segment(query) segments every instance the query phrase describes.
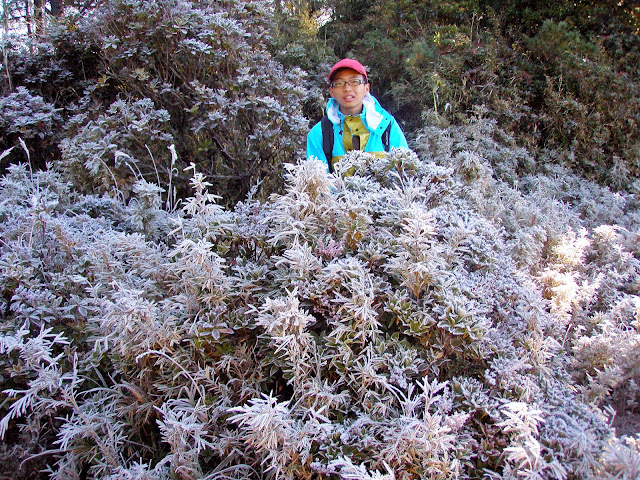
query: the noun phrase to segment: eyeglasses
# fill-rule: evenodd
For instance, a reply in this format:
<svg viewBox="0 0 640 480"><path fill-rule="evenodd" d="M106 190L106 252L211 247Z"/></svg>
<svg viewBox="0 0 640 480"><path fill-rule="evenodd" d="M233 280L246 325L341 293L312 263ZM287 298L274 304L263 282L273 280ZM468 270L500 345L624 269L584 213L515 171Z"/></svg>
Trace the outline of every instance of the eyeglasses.
<svg viewBox="0 0 640 480"><path fill-rule="evenodd" d="M331 82L330 85L333 88L342 88L346 85L348 84L349 86L356 87L362 84L366 84L367 82L366 80L360 79L350 79L352 80L345 81L339 80Z"/></svg>

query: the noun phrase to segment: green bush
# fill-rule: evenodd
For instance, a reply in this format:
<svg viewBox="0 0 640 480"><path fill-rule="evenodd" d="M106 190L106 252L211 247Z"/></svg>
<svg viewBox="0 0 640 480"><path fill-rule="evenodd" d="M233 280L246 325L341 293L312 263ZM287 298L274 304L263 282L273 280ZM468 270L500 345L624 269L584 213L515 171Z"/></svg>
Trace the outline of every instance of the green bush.
<svg viewBox="0 0 640 480"><path fill-rule="evenodd" d="M543 131L545 146L567 153L565 160L570 167L615 188L628 188L633 178L640 173L638 157L640 150L640 88L631 75L614 70L615 66L598 45L586 39L565 24L547 21L529 43L529 54L540 59L546 79L539 124Z"/></svg>
<svg viewBox="0 0 640 480"><path fill-rule="evenodd" d="M409 132L419 127L421 113L433 111L446 122L462 125L480 107L522 146L527 146L537 158L550 159L614 188L629 188L638 172L638 83L637 54L640 43L633 32L629 7L605 2L580 2L574 5L540 2L535 5L504 2L445 2L431 3L374 1L352 10L349 2L338 2L333 20L324 30L336 43L336 53L354 55L372 69L372 89L398 117Z"/></svg>

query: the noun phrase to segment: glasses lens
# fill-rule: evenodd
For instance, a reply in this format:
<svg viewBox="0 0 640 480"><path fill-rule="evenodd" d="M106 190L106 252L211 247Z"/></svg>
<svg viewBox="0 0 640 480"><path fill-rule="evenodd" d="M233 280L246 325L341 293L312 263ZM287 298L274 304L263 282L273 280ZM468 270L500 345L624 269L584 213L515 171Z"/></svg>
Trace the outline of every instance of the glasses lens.
<svg viewBox="0 0 640 480"><path fill-rule="evenodd" d="M347 84L350 86L355 87L360 85L366 83L364 80L360 79L353 79L345 82L340 80L338 81L331 82L331 86L334 88L342 88Z"/></svg>

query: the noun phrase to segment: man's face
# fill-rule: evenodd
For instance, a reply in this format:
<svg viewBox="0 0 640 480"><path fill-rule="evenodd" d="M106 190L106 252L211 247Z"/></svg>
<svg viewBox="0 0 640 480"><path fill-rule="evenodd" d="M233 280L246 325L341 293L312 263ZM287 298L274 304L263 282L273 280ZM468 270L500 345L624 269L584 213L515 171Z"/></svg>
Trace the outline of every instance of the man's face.
<svg viewBox="0 0 640 480"><path fill-rule="evenodd" d="M330 94L339 104L341 112L346 115L357 115L361 113L363 100L367 93L369 93L370 87L368 83L352 86L346 83L351 80L365 80L365 77L354 70L350 69L341 69L332 78L332 83L337 82L344 82L344 86L340 87L330 87Z"/></svg>

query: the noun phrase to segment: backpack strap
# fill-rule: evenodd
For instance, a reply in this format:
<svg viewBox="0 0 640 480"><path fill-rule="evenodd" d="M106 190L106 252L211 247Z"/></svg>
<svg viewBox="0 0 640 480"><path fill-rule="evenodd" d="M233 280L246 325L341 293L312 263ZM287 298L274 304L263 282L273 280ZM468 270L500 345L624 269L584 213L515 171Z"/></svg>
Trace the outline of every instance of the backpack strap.
<svg viewBox="0 0 640 480"><path fill-rule="evenodd" d="M391 121L384 131L382 135L382 141L385 151L388 152L390 151L390 139Z"/></svg>
<svg viewBox="0 0 640 480"><path fill-rule="evenodd" d="M334 140L333 125L331 121L327 116L323 116L321 120L323 152L324 152L329 168L330 173L333 173L332 156L333 158L333 148Z"/></svg>

